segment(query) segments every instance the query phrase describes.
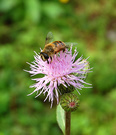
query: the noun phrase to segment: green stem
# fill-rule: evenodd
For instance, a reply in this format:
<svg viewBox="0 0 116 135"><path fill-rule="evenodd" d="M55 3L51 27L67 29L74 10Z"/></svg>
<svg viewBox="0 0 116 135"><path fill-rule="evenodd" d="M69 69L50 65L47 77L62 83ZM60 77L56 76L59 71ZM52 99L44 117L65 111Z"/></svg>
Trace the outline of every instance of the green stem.
<svg viewBox="0 0 116 135"><path fill-rule="evenodd" d="M66 112L65 110L65 135L70 135L70 128L71 122L70 124L71 116L71 112Z"/></svg>

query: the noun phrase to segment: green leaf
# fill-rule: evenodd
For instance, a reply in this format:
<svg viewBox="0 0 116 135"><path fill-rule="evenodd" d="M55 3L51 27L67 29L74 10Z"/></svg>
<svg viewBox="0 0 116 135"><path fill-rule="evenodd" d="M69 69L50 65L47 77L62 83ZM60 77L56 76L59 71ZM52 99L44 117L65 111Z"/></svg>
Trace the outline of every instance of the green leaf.
<svg viewBox="0 0 116 135"><path fill-rule="evenodd" d="M18 2L20 1L14 0L1 0L0 3L0 11L6 11L10 10L17 5L18 5Z"/></svg>
<svg viewBox="0 0 116 135"><path fill-rule="evenodd" d="M30 19L31 21L36 23L40 21L41 15L41 5L39 0L27 0L26 2L25 0L26 12L27 19Z"/></svg>
<svg viewBox="0 0 116 135"><path fill-rule="evenodd" d="M54 19L55 19L64 13L64 8L63 10L62 6L57 3L53 2L46 2L42 5L42 9L43 11L49 18Z"/></svg>
<svg viewBox="0 0 116 135"><path fill-rule="evenodd" d="M65 115L63 114L65 114L63 109L62 108L60 104L57 106L56 115L58 124L61 129L64 134L65 132Z"/></svg>

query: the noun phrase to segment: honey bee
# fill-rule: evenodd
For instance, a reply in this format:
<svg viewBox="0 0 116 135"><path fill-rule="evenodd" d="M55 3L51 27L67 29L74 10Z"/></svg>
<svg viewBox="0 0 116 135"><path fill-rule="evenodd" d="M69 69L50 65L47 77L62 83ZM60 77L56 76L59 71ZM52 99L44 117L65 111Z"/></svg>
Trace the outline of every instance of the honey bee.
<svg viewBox="0 0 116 135"><path fill-rule="evenodd" d="M52 62L52 59L53 55L61 51L63 51L64 52L66 48L68 48L68 46L66 46L66 44L64 42L60 41L55 41L51 42L51 41L53 37L52 33L50 31L47 35L45 43L45 46L43 50L40 54L40 56L43 61L47 61L48 65L49 63L48 59L50 58Z"/></svg>

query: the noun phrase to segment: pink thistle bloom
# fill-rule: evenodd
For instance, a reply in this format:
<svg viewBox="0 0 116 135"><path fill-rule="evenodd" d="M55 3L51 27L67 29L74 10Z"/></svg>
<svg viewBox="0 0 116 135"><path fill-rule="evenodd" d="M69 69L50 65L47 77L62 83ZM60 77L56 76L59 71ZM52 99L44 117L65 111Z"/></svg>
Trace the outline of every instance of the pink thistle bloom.
<svg viewBox="0 0 116 135"><path fill-rule="evenodd" d="M85 82L84 79L85 77L86 79L85 70L85 69L88 64L89 63L85 60L82 60L82 57L81 57L76 60L75 59L78 53L76 50L76 48L74 54L72 54L72 46L71 49L69 51L67 50L64 52L61 51L61 52L53 56L52 60L48 65L47 61L44 62L36 52L36 55L34 56L35 60L32 64L28 63L30 65L31 71L29 71L25 70L25 71L30 73L33 76L38 74L42 74L45 76L41 78L31 79L36 81L37 82L33 85L29 87L31 88L34 87L35 89L32 93L28 94L30 95L34 93L35 92L37 92L37 98L42 92L43 94L47 93L45 100L45 102L48 97L50 102L51 100L51 107L55 96L57 100L57 104L59 101L59 92L61 95L59 88L58 90L58 86L60 86L60 84L65 85L63 86L67 87L71 85L75 87L75 88L78 92L80 94L78 90L76 89L88 88L83 85L84 84L92 85L90 84ZM86 73L88 73L90 69L88 69L87 68ZM49 60L50 62L50 59Z"/></svg>

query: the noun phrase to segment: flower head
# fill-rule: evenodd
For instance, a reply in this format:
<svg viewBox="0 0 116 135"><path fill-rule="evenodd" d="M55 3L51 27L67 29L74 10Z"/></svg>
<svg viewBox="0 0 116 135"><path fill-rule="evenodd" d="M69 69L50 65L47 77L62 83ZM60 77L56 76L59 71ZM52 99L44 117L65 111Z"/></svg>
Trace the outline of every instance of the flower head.
<svg viewBox="0 0 116 135"><path fill-rule="evenodd" d="M52 61L49 58L49 65L48 63L43 61L37 53L36 54L34 57L35 59L35 61L30 64L31 63L27 63L30 65L31 70L30 71L24 70L28 72L33 76L38 74L42 74L45 75L41 78L31 79L36 81L37 82L33 85L29 87L34 87L35 89L32 93L28 94L30 95L34 93L35 92L37 92L37 98L41 93L46 94L47 92L47 95L45 99L45 101L48 97L50 102L51 100L51 107L55 96L57 100L57 104L59 101L59 94L61 94L59 87L61 84L62 86L68 88L66 87L72 86L79 92L77 89L80 89L85 88L84 85L85 84L91 85L84 81L84 78L86 78L85 72L89 72L89 69L87 69L88 63L85 59L83 62L82 57L81 57L76 60L75 59L78 53L76 50L76 48L74 54L72 54L72 48L71 46L70 50L66 50L65 52L61 52L53 56Z"/></svg>

